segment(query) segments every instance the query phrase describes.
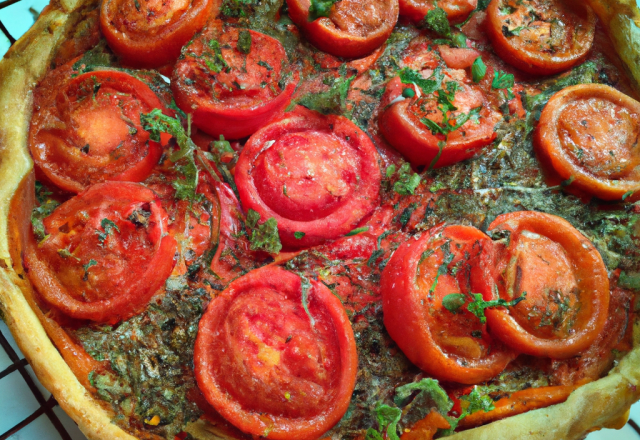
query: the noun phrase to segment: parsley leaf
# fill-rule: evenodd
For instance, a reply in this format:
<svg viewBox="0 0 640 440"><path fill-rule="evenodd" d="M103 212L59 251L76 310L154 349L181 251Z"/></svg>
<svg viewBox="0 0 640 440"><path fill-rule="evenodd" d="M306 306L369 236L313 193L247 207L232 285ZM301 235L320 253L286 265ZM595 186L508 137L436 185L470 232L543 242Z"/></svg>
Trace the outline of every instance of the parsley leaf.
<svg viewBox="0 0 640 440"><path fill-rule="evenodd" d="M465 303L467 296L461 293L452 293L443 297L442 303L444 308L451 312L455 314Z"/></svg>
<svg viewBox="0 0 640 440"><path fill-rule="evenodd" d="M223 69L229 72L230 68L222 54L219 42L215 40L209 40L208 46L213 52L206 52L203 58L205 63L209 69L215 73L220 73Z"/></svg>
<svg viewBox="0 0 640 440"><path fill-rule="evenodd" d="M47 217L59 206L58 202L52 199L46 199L33 209L31 215L32 230L37 240L40 241L44 240L47 236L43 222L43 220Z"/></svg>
<svg viewBox="0 0 640 440"><path fill-rule="evenodd" d="M259 213L249 208L247 215L247 225L253 230L250 238L251 250L259 250L274 254L278 254L282 248L282 245L279 236L276 219L272 217L267 220L262 224L258 224L260 217Z"/></svg>
<svg viewBox="0 0 640 440"><path fill-rule="evenodd" d="M412 173L411 167L409 163L404 163L398 171L398 175L399 179L394 184L393 188L395 192L401 195L413 195L416 189L421 183L421 177L416 173ZM387 170L387 176L390 177L389 173L391 166ZM395 166L391 165L394 167L391 174L392 175L395 170Z"/></svg>
<svg viewBox="0 0 640 440"><path fill-rule="evenodd" d="M363 226L365 227L356 228L345 234L345 236L352 236L357 235L363 232L365 232L369 230L369 227L367 226Z"/></svg>
<svg viewBox="0 0 640 440"><path fill-rule="evenodd" d="M88 279L88 270L89 268L97 265L97 261L93 259L90 259L88 263L84 265L83 264L84 274L82 280L85 281L89 280Z"/></svg>
<svg viewBox="0 0 640 440"><path fill-rule="evenodd" d="M388 405L379 403L375 409L380 432L386 432L386 438L389 440L399 440L397 432L397 425L400 420L403 412L398 408L393 407Z"/></svg>
<svg viewBox="0 0 640 440"><path fill-rule="evenodd" d="M485 309L497 307L512 307L516 305L520 302L526 299L527 292L522 292L521 296L510 301L507 301L501 298L496 300L486 301L484 300L482 295L477 293L473 294L474 300L467 305L467 310L479 318L481 323L486 323Z"/></svg>
<svg viewBox="0 0 640 440"><path fill-rule="evenodd" d="M308 21L313 21L321 17L329 17L330 11L333 6L339 0L311 0L310 3Z"/></svg>
<svg viewBox="0 0 640 440"><path fill-rule="evenodd" d="M103 218L101 221L101 227L103 228L104 232L97 231L99 242L103 244L109 235L112 235L114 230L119 233L120 231L117 225L111 220L107 218Z"/></svg>
<svg viewBox="0 0 640 440"><path fill-rule="evenodd" d="M624 201L629 197L631 197L634 193L635 191L633 190L631 190L627 192L621 197L622 201Z"/></svg>
<svg viewBox="0 0 640 440"><path fill-rule="evenodd" d="M482 59L479 55L475 60L472 65L471 71L472 73L472 78L475 83L480 82L486 76L487 68Z"/></svg>
<svg viewBox="0 0 640 440"><path fill-rule="evenodd" d="M335 79L330 89L326 91L318 93L309 93L294 101L287 107L287 112L294 108L297 103L309 109L317 111L325 115L330 114L342 114L346 109L346 100L350 85L355 78L355 76L348 78L339 78Z"/></svg>
<svg viewBox="0 0 640 440"><path fill-rule="evenodd" d="M452 34L447 14L442 8L438 7L428 11L424 18L422 23L424 27L446 38L451 38Z"/></svg>
<svg viewBox="0 0 640 440"><path fill-rule="evenodd" d="M512 88L514 85L514 74L508 74L502 71L496 71L495 75L492 82L492 89L506 89L507 93L506 98L509 100L513 99L514 95L513 96Z"/></svg>
<svg viewBox="0 0 640 440"><path fill-rule="evenodd" d="M429 79L424 79L418 71L405 67L399 72L399 76L403 84L415 84L421 89L423 94L427 95L436 91L439 87L442 80L443 76L439 69L435 70Z"/></svg>
<svg viewBox="0 0 640 440"><path fill-rule="evenodd" d="M240 52L244 54L249 54L251 50L252 40L251 34L248 30L243 30L239 32L238 38L237 47Z"/></svg>
<svg viewBox="0 0 640 440"><path fill-rule="evenodd" d="M298 231L295 231L294 233L294 237L297 239L302 239L306 234L306 233Z"/></svg>
<svg viewBox="0 0 640 440"><path fill-rule="evenodd" d="M439 385L438 381L430 378L425 378L418 382L410 383L396 388L395 393L394 402L397 406L402 407L406 406L410 400L414 400L420 397L419 395L424 393L430 397L436 405L438 412L445 415L452 409L453 403L443 388ZM416 391L420 391L419 392L414 399L410 399L411 395Z"/></svg>

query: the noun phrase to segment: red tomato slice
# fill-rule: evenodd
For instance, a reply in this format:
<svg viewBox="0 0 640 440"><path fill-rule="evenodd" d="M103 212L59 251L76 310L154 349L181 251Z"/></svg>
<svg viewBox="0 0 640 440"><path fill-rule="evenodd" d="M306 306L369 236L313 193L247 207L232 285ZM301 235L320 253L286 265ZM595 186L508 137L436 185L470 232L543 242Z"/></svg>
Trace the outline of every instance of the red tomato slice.
<svg viewBox="0 0 640 440"><path fill-rule="evenodd" d="M584 84L565 88L553 96L543 110L534 139L536 148L545 162L549 164L562 179L572 179L572 185L605 200L617 200L634 201L640 198L640 150L637 146L640 135L640 103L611 87L598 84Z"/></svg>
<svg viewBox="0 0 640 440"><path fill-rule="evenodd" d="M216 138L221 135L228 139L237 139L249 136L273 119L281 115L290 102L298 80L298 74L287 76L291 71L284 48L278 40L255 31L212 25L184 48L182 59L176 64L173 76L172 87L178 106L187 113L192 113L194 125ZM238 46L239 35L251 42L249 52L245 54Z"/></svg>
<svg viewBox="0 0 640 440"><path fill-rule="evenodd" d="M145 83L124 72L112 70L102 70L81 74L64 84L59 84L61 91L54 96L48 91L36 95L34 115L31 122L29 137L29 145L35 163L53 183L65 190L78 193L93 184L109 180L130 181L142 181L149 175L162 154L161 144L149 140L149 134L141 127L140 114L158 108L167 111L162 102Z"/></svg>
<svg viewBox="0 0 640 440"><path fill-rule="evenodd" d="M367 1L353 0L342 0L334 4L328 17L321 17L313 21L309 21L310 0L287 0L290 17L314 46L323 51L336 56L348 58L358 58L369 54L382 45L387 40L397 23L399 11L398 0L371 0Z"/></svg>
<svg viewBox="0 0 640 440"><path fill-rule="evenodd" d="M475 228L466 226L436 226L416 240L409 240L400 246L384 269L381 279L381 288L385 327L390 335L409 359L422 370L439 379L468 384L475 384L491 378L500 373L516 355L492 337L483 324L461 304L455 313L444 307L443 300L448 294L471 293L468 278L473 270L475 277L485 278L490 275L492 241L484 234ZM467 304L473 299L469 294L463 304Z"/></svg>
<svg viewBox="0 0 640 440"><path fill-rule="evenodd" d="M101 5L100 16L101 29L111 49L127 64L135 67L156 68L173 62L179 57L181 47L192 38L195 33L202 29L210 17L216 17L221 2L217 0L171 0L167 1L149 0L104 0Z"/></svg>
<svg viewBox="0 0 640 440"><path fill-rule="evenodd" d="M435 1L431 0L399 0L400 11L400 15L408 18L415 23L420 23L428 12L438 7L443 9L446 13L450 22L455 23L464 21L471 12L476 8L477 0L439 0Z"/></svg>
<svg viewBox="0 0 640 440"><path fill-rule="evenodd" d="M513 307L486 309L487 321L494 335L516 350L536 356L562 359L575 356L587 349L601 333L607 320L610 290L607 270L599 253L590 241L564 219L548 214L530 211L522 211L499 216L489 227L493 234L501 233L505 238L495 243L496 285L474 283L474 289L486 295L496 295L506 300L512 300L526 292L526 298Z"/></svg>
<svg viewBox="0 0 640 440"><path fill-rule="evenodd" d="M434 134L420 119L426 118L438 124L443 124L443 115L438 106L436 93L425 96L416 95L412 98L401 100L386 108L379 119L379 128L385 139L414 165L432 165L437 168L447 166L472 157L482 148L491 143L496 137L494 127L501 117L500 113L492 108L484 93L477 85L457 81L458 86L453 103L457 110L447 112L447 116L453 121L474 109L481 108L476 120L470 119L446 137L440 133ZM411 86L402 83L397 77L388 83L383 101L390 102L401 96L403 89ZM441 142L445 142L441 151Z"/></svg>
<svg viewBox="0 0 640 440"><path fill-rule="evenodd" d="M486 31L492 42L496 52L502 59L516 67L527 72L540 75L556 73L566 70L582 61L589 51L594 40L596 17L592 9L585 4L579 5L577 1L570 4L562 0L492 0L487 10L487 22Z"/></svg>
<svg viewBox="0 0 640 440"><path fill-rule="evenodd" d="M341 236L351 231L362 218L371 212L377 203L381 178L376 150L368 136L349 120L341 116L330 115L324 116L316 112L305 110L293 113L255 133L246 144L236 165L235 178L243 208L258 211L263 222L272 217L277 220L281 240L284 245L293 248L310 247ZM295 236L297 232L305 235L299 238Z"/></svg>
<svg viewBox="0 0 640 440"><path fill-rule="evenodd" d="M199 386L209 403L224 417L244 432L272 439L297 440L316 439L340 420L347 410L355 384L358 360L353 330L341 303L322 283L311 280L306 293L298 275L278 267L269 266L250 273L232 282L222 294L211 302L200 322L194 352L195 375Z"/></svg>
<svg viewBox="0 0 640 440"><path fill-rule="evenodd" d="M110 182L96 185L59 206L43 223L48 236L40 243L36 244L34 239L29 240L24 256L29 278L45 301L53 307L74 318L114 323L136 314L164 284L174 267L175 240L167 234L167 215L154 192L142 185L134 183Z"/></svg>

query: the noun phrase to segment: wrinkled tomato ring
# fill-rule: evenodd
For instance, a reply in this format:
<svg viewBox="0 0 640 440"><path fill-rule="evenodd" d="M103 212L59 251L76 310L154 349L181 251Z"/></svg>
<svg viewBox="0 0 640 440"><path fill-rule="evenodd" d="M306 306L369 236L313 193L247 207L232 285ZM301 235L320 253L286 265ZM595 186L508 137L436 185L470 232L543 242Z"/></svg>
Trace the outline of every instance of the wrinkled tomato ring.
<svg viewBox="0 0 640 440"><path fill-rule="evenodd" d="M501 252L495 252L499 261L495 261L495 266L507 263L511 258L511 244L517 244L520 233L526 230L550 239L561 245L573 264L580 290L580 308L577 321L574 326L575 330L570 337L563 339L545 339L530 334L512 317L508 308L492 308L485 311L487 322L493 334L509 346L520 352L540 357L548 357L556 359L566 359L577 355L588 348L602 331L607 320L610 290L608 274L601 256L593 244L567 221L557 216L533 211L520 211L498 216L491 224L488 229L494 233L500 231L510 231L509 245ZM496 300L493 292L497 290L500 297L504 297L504 292L486 284L484 288L475 286L484 295Z"/></svg>
<svg viewBox="0 0 640 440"><path fill-rule="evenodd" d="M114 26L114 20L119 14L119 4L130 0L103 0L100 11L100 27L111 49L117 54L121 56L126 63L132 66L152 68L164 66L178 58L182 46L197 32L202 29L211 16L217 15L217 10L221 2L217 0L193 0L187 12L182 15L177 21L167 26L159 32L150 33L119 29Z"/></svg>
<svg viewBox="0 0 640 440"><path fill-rule="evenodd" d="M558 126L559 118L566 105L577 99L594 97L609 101L640 114L640 103L632 98L611 87L600 84L583 84L565 88L552 96L543 110L534 137L534 145L544 161L548 163L563 180L572 179L571 184L595 196L605 200L620 200L626 194L633 193L624 199L627 203L640 199L640 181L626 180L612 180L599 178L574 162L565 152L558 135Z"/></svg>
<svg viewBox="0 0 640 440"><path fill-rule="evenodd" d="M509 37L505 36L502 31L504 24L500 16L500 11L502 4L502 0L492 0L487 9L487 23L485 28L497 54L506 62L526 72L537 75L548 75L564 71L581 62L585 59L592 45L595 34L596 16L592 8L585 4L587 15L586 22L589 28L586 41L574 41L577 46L576 50L563 56L551 55L546 55L540 52L532 53L512 45Z"/></svg>
<svg viewBox="0 0 640 440"><path fill-rule="evenodd" d="M182 71L182 66L189 66L178 60L172 78L171 86L177 105L186 112L193 114L193 122L198 128L215 137L222 135L227 139L240 139L252 134L271 120L279 116L290 102L299 80L299 73L295 72L282 92L271 100L250 105L232 108L226 107L224 101L215 102L205 97L189 93L181 79L186 76ZM282 47L279 41L265 34L260 34L261 38L270 40ZM257 31L247 30L252 34L258 34ZM259 46L253 50L260 50Z"/></svg>
<svg viewBox="0 0 640 440"><path fill-rule="evenodd" d="M331 22L330 18L322 17L311 22L309 20L309 0L287 0L291 20L302 30L309 42L322 51L337 56L347 58L357 58L366 56L385 43L391 34L398 20L399 12L398 0L389 0L389 17L379 29L365 37L354 35L339 29Z"/></svg>
<svg viewBox="0 0 640 440"><path fill-rule="evenodd" d="M415 123L409 115L410 107L415 97L394 103L383 111L379 118L379 128L385 139L414 165L425 165L429 166L439 153L438 139L432 135L428 128L420 123ZM484 133L469 140L463 139L447 142L433 168L439 168L451 165L474 156L479 150L488 145L496 138L497 134L492 125L486 125ZM402 84L400 78L396 78L389 82L385 93L390 101L400 96L406 85ZM487 101L481 111L486 117ZM487 122L485 116L480 123Z"/></svg>
<svg viewBox="0 0 640 440"><path fill-rule="evenodd" d="M468 384L475 384L489 379L500 373L517 355L508 349L494 349L489 356L479 360L448 356L433 338L429 321L425 319L424 306L421 301L424 296L417 284L416 277L421 259L430 242L443 234L445 229L442 225L432 228L416 240L410 240L402 244L396 251L382 273L381 280L381 289L385 328L406 356L418 367L438 379ZM457 237L462 240L476 239L486 241L490 248L493 242L484 234L475 228L463 226L451 226L446 228L448 236ZM490 258L491 252L483 253L481 257L482 265L475 276L483 278L488 276L487 266L491 263Z"/></svg>
<svg viewBox="0 0 640 440"><path fill-rule="evenodd" d="M32 235L27 241L24 257L29 278L38 292L47 303L71 317L99 322L117 322L133 315L139 307L143 307L162 286L171 273L174 265L174 254L177 246L175 240L167 234L168 228L168 220L167 215L155 193L141 184L124 182L109 182L95 185L59 206L51 215L66 218L76 215L78 211L91 205L107 203L111 200L127 200L133 202L148 202L151 210L149 221L149 237L156 245L155 251L149 262L148 269L143 275L132 281L120 295L103 300L91 302L84 302L74 299L58 279L55 273L46 262L39 258L38 245Z"/></svg>
<svg viewBox="0 0 640 440"><path fill-rule="evenodd" d="M209 348L219 333L219 328L223 323L229 309L235 298L248 290L264 288L276 290L296 297L301 301L301 280L298 275L277 266L268 266L261 269L255 270L231 283L224 292L210 303L200 322L194 350L194 366L196 378L200 389L209 403L227 420L244 432L260 436L269 431L268 438L287 440L314 440L338 422L347 411L355 385L358 366L357 352L352 327L340 300L332 294L330 290L320 282L312 280L309 292L328 312L336 329L341 360L339 373L340 381L334 396L333 403L316 416L304 418L289 418L272 414L258 413L244 409L243 405L223 390L210 370L210 365L216 362L218 358ZM271 421L270 427L264 420Z"/></svg>
<svg viewBox="0 0 640 440"><path fill-rule="evenodd" d="M341 116L331 115L324 116L316 112L306 111L302 114L292 114L259 130L247 141L236 165L235 178L243 208L247 211L251 208L260 214L263 221L273 217L277 220L280 239L283 244L292 248L310 247L341 236L351 231L360 219L371 212L377 203L381 177L379 168L377 151L368 136L349 120ZM262 199L253 179L252 172L255 160L265 151L265 146L286 134L314 130L345 134L349 139L349 143L361 157L361 168L358 174L360 179L359 186L340 207L326 217L308 221L296 221L282 216L269 207ZM302 232L306 235L299 239L295 237L295 232Z"/></svg>
<svg viewBox="0 0 640 440"><path fill-rule="evenodd" d="M56 105L60 113L64 113L70 100L83 98L82 84L88 80L92 82L95 80L102 85L106 84L122 93L135 96L151 110L158 108L166 112L166 108L148 85L125 72L114 70L99 70L82 74L71 80L56 97ZM40 150L35 148L37 131L33 132L33 128L38 129L38 125L32 125L29 143L32 155L37 165L52 183L62 189L76 193L86 190L86 186L75 180L48 166L46 155L42 155ZM160 143L148 140L148 153L134 164L118 175L108 176L106 180L139 182L145 179L150 173L162 155L162 148ZM92 167L99 167L101 163L93 163ZM88 162L90 159L84 157L83 161ZM62 115L63 120L67 115Z"/></svg>

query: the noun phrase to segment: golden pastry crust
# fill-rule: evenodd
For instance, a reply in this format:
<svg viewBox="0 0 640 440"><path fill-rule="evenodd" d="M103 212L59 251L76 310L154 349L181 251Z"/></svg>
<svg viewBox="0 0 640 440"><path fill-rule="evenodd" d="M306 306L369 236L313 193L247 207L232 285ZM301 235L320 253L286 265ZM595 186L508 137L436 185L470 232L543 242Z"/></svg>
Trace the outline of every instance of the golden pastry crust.
<svg viewBox="0 0 640 440"><path fill-rule="evenodd" d="M15 227L27 229L28 225L25 221L33 206L33 164L28 151L27 137L32 108L32 89L45 75L57 48L72 34L86 11L96 8L96 0L54 0L33 26L11 49L0 63L0 177L0 300L0 310L19 346L41 382L54 396L62 407L76 422L89 439L132 440L136 438L112 423L114 414L103 406L80 383L49 338L41 322L45 317L40 310L32 309L31 287L21 269L19 236L25 236ZM634 328L634 348L606 377L581 387L564 403L526 413L453 435L452 440L470 439L474 440L504 438L532 439L581 439L587 432L605 427L621 428L626 422L630 405L640 398L640 323L636 322ZM640 93L640 14L634 0L589 0L606 28L636 90ZM228 439L226 435L208 422L200 420L187 426L186 431L199 440Z"/></svg>

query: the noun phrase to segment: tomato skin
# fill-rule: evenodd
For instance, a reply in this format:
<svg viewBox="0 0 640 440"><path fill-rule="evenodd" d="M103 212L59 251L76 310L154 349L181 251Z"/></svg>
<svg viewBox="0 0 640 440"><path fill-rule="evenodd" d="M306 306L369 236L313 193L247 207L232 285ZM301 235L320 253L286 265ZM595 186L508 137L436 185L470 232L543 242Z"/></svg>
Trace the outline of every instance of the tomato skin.
<svg viewBox="0 0 640 440"><path fill-rule="evenodd" d="M102 2L100 13L100 24L102 32L112 50L124 60L125 64L139 68L152 68L161 67L174 61L179 57L181 47L197 32L204 27L209 18L217 15L221 2L220 0L193 0L192 4L186 5L187 11L182 10L176 11L172 10L173 2L169 2L169 12L153 10L155 5L150 5L151 1L139 0L135 2L128 0L106 0ZM150 16L155 17L154 22L149 21L149 12L156 13ZM164 20L160 19L163 12L169 17ZM185 5L176 5L177 9ZM136 7L142 3L142 8Z"/></svg>
<svg viewBox="0 0 640 440"><path fill-rule="evenodd" d="M311 279L308 294L308 308L315 321L312 325L302 305L302 285L300 276L276 266L268 266L251 272L232 282L222 294L211 302L200 323L194 351L194 363L197 382L208 402L229 421L246 433L264 436L271 439L314 440L339 421L347 410L355 384L357 369L357 353L352 328L340 301L320 282ZM316 393L301 393L308 382L315 384ZM315 355L323 353L321 363L314 364Z"/></svg>
<svg viewBox="0 0 640 440"><path fill-rule="evenodd" d="M379 127L382 134L389 143L402 154L414 165L430 165L438 155L440 142L444 141L444 135L434 135L425 125L420 122L420 117L414 110L417 106L420 98L416 96L393 104L382 113L379 119ZM475 125L473 121L468 121L459 129L451 133L434 168L438 168L451 165L474 156L479 150L492 142L497 135L494 130L494 126L500 118L499 112L491 109L482 91L476 86L469 84L464 84L471 94L469 98L456 95L455 103L468 99L474 102L470 107L483 106L480 112L480 125ZM391 101L402 94L402 90L408 86L403 84L398 77L388 83L383 101Z"/></svg>
<svg viewBox="0 0 640 440"><path fill-rule="evenodd" d="M396 251L382 273L381 288L385 327L392 338L414 364L432 376L439 379L467 384L476 384L491 378L501 372L517 355L490 336L477 317L460 307L456 315L442 307L442 299L446 294L465 292L467 287L464 274L466 270L460 270L456 276L441 274L432 297L428 292L435 279L430 272L422 278L418 270L432 264L429 260L446 241L450 239L450 247L456 256L450 264L465 260L459 256L466 251L472 255L465 266L477 268L474 276L483 279L491 276L489 269L492 242L486 235L473 227L461 226L451 226L444 229L443 225L432 228L416 240L410 240L402 244ZM482 337L471 336L472 331L478 331ZM447 347L443 346L450 337L452 343ZM436 261L438 265L443 264L441 259Z"/></svg>
<svg viewBox="0 0 640 440"><path fill-rule="evenodd" d="M167 215L154 192L139 184L131 183L110 182L95 185L61 205L43 223L49 236L38 245L32 236L28 241L24 258L29 278L41 296L49 305L74 318L103 322L116 323L137 313L164 284L174 267L175 240L167 234ZM131 216L142 211L146 212L144 221L146 226L134 223ZM106 219L112 221L117 229L109 233L102 223ZM59 250L66 250L68 255L61 254Z"/></svg>
<svg viewBox="0 0 640 440"><path fill-rule="evenodd" d="M310 247L341 236L351 231L361 219L372 211L377 202L381 179L376 150L368 136L349 120L341 116L330 115L326 116L303 108L294 113L289 113L284 118L265 127L253 135L245 145L236 166L235 177L241 201L246 213L250 208L261 214L261 222L273 217L277 220L281 243L292 248ZM325 166L337 157L341 158L330 167ZM297 231L305 234L301 239L294 236ZM282 166L275 163L282 159ZM292 175L297 170L298 174Z"/></svg>
<svg viewBox="0 0 640 440"><path fill-rule="evenodd" d="M29 147L35 162L50 181L64 190L79 193L91 185L108 180L127 181L142 181L149 175L163 153L160 143L149 140L149 135L141 126L139 114L158 108L169 114L163 103L145 83L122 71L110 70L99 70L82 74L70 80L63 78L57 84L61 89L56 95L52 95L50 90L43 90L36 94L36 112L31 122L29 137ZM63 66L61 72L68 72L68 66ZM92 101L84 98L93 94ZM52 73L56 78L59 73Z"/></svg>
<svg viewBox="0 0 640 440"><path fill-rule="evenodd" d="M607 321L610 291L607 271L601 256L593 244L568 222L560 217L533 211L521 211L499 216L488 226L492 234L500 232L509 234L508 244L495 242L495 284L473 284L473 289L494 300L496 290L501 298L508 300L521 295L520 288L527 292L527 298L511 308L492 308L485 311L487 322L493 334L515 350L536 356L563 359L575 356L589 348L602 331ZM559 323L544 323L543 318L554 319L557 314ZM546 263L537 264L535 274L531 269L537 258ZM561 303L569 305L565 311L560 307ZM513 283L511 270L516 275ZM548 285L549 279L557 284ZM549 273L540 273L545 268ZM552 294L557 294L557 303ZM527 290L526 285L535 288Z"/></svg>
<svg viewBox="0 0 640 440"><path fill-rule="evenodd" d="M640 199L640 171L636 170L640 162L640 153L635 146L639 135L640 115L640 103L611 87L598 84L586 84L568 87L553 95L543 110L539 123L534 134L534 144L544 163L548 164L563 180L572 179L571 185L604 200L620 200L624 197L624 202L632 202ZM579 149L581 155L576 155L575 148Z"/></svg>
<svg viewBox="0 0 640 440"><path fill-rule="evenodd" d="M538 75L548 75L564 71L581 62L586 58L594 39L595 32L596 16L592 9L585 4L579 5L587 10L583 13L575 12L561 0L530 0L524 5L511 0L492 0L487 9L487 17L486 32L490 39L497 54L506 62L526 72ZM534 5L534 11L540 15L545 14L545 21L539 19L534 22L535 26L530 27L526 25L524 30L520 31L520 35L505 36L504 28L508 29L512 20L509 15L503 15L502 11L505 5L526 7L530 3ZM547 32L552 33L544 26L553 21L548 14L561 15L560 19L566 28L564 41L558 43L563 49L553 49L551 34L547 37ZM541 51L538 36L534 32L544 35L544 44L551 44L550 48ZM578 4L574 2L572 7ZM532 29L531 34L528 29ZM553 27L552 23L549 29Z"/></svg>
<svg viewBox="0 0 640 440"><path fill-rule="evenodd" d="M294 74L292 79L288 80L284 88L274 95L272 88L281 89L278 83L283 77L288 65L283 63L287 56L283 46L279 41L267 35L250 30L243 30L250 33L252 42L249 54L242 54L237 48L239 30L234 28L221 29L212 25L191 43L185 47L182 58L177 62L172 77L172 87L177 105L185 112L193 114L193 122L200 129L216 138L221 135L228 139L239 139L250 135L272 120L282 115L285 109L290 102L298 81L298 73ZM230 64L231 70L214 73L205 63L209 58L194 58L189 55L193 49L194 53L202 53L206 48L206 41L213 36L219 37L222 55ZM222 91L223 96L210 96L211 83L216 84ZM226 92L225 87L235 89L234 83L241 83L245 90L236 90L232 93Z"/></svg>
<svg viewBox="0 0 640 440"><path fill-rule="evenodd" d="M425 0L400 0L399 4L400 8L400 15L408 18L415 23L420 23L428 12L434 9L434 3L441 8L447 13L448 18L451 23L456 23L464 21L469 14L476 8L477 0L440 0L436 2Z"/></svg>
<svg viewBox="0 0 640 440"><path fill-rule="evenodd" d="M358 58L368 55L383 44L391 34L397 22L399 13L398 0L374 0L367 2L363 2L356 0L343 0L335 5L331 10L329 17L321 17L313 21L309 21L310 0L287 0L290 18L302 31L310 42L319 49L332 55L347 58Z"/></svg>

